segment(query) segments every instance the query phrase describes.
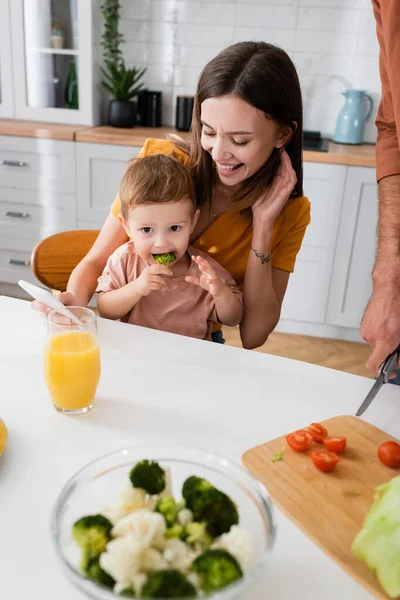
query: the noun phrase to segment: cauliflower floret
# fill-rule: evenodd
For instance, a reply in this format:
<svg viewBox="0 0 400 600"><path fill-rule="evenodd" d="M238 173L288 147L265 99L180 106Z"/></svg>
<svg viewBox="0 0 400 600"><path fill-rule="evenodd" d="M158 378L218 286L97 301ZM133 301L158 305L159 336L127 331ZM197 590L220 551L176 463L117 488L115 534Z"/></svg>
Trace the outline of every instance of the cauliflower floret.
<svg viewBox="0 0 400 600"><path fill-rule="evenodd" d="M121 519L135 511L143 509L154 510L156 503L156 499L148 495L145 490L138 488L133 488L131 484L127 483L121 490L120 499L119 503L115 505L107 505L101 508L101 513L109 519L114 526Z"/></svg>
<svg viewBox="0 0 400 600"><path fill-rule="evenodd" d="M177 569L184 572L188 571L197 555L187 544L176 538L174 538L166 541L163 555L168 564L168 568L173 569Z"/></svg>
<svg viewBox="0 0 400 600"><path fill-rule="evenodd" d="M140 570L146 573L149 572L168 568L167 562L164 557L162 553L154 548L145 548L141 551L140 558Z"/></svg>
<svg viewBox="0 0 400 600"><path fill-rule="evenodd" d="M249 570L254 564L254 552L249 531L239 526L232 526L229 532L222 535L214 541L211 547L213 549L224 549L235 557L245 572Z"/></svg>
<svg viewBox="0 0 400 600"><path fill-rule="evenodd" d="M179 524L183 526L185 526L192 522L193 522L194 518L193 514L191 510L186 508L182 508L178 513L177 518Z"/></svg>
<svg viewBox="0 0 400 600"><path fill-rule="evenodd" d="M121 519L112 529L112 536L126 536L129 532L137 544L142 548L147 548L150 546L163 547L165 542L164 537L166 527L164 518L161 514L142 509L134 512Z"/></svg>
<svg viewBox="0 0 400 600"><path fill-rule="evenodd" d="M116 582L125 588L130 586L132 582L132 578L140 569L140 555L141 547L137 543L133 535L129 533L126 536L113 540L108 543L105 551L100 556L100 566L110 575L114 578Z"/></svg>
<svg viewBox="0 0 400 600"><path fill-rule="evenodd" d="M137 573L139 574L133 576L133 588L135 593L137 597L141 597L141 592L143 587L147 581L148 577L145 573Z"/></svg>

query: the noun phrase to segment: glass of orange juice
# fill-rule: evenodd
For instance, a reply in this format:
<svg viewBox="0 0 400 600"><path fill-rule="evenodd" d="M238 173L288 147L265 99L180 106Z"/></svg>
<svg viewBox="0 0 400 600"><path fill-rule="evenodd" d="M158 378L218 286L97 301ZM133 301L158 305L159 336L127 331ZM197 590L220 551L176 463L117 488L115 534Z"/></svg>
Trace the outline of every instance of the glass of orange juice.
<svg viewBox="0 0 400 600"><path fill-rule="evenodd" d="M47 315L47 343L45 353L45 378L54 406L57 411L68 414L80 414L85 413L92 408L101 371L100 360L100 352L97 337L97 322L95 313L90 309L78 307L67 307L82 322L78 325L54 310Z"/></svg>

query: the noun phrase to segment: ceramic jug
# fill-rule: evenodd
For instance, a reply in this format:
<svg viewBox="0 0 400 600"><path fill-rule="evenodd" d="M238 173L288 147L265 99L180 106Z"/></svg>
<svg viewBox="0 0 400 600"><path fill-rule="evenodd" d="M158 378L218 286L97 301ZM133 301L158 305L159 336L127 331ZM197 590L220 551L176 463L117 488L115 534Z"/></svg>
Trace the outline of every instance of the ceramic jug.
<svg viewBox="0 0 400 600"><path fill-rule="evenodd" d="M369 118L372 112L373 106L373 101L371 97L362 90L349 89L342 93L346 100L344 105L339 113L333 138L334 142L346 144L363 144L364 128L365 123ZM368 101L370 107L366 108L366 100Z"/></svg>

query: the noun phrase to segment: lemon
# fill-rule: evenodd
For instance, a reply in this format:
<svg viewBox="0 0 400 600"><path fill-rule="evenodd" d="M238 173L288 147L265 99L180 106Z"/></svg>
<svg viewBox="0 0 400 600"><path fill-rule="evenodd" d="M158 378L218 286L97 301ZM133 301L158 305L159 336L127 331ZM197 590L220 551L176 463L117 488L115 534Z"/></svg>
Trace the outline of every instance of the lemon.
<svg viewBox="0 0 400 600"><path fill-rule="evenodd" d="M5 424L0 417L0 457L2 454L6 446L8 434L7 433L7 429Z"/></svg>

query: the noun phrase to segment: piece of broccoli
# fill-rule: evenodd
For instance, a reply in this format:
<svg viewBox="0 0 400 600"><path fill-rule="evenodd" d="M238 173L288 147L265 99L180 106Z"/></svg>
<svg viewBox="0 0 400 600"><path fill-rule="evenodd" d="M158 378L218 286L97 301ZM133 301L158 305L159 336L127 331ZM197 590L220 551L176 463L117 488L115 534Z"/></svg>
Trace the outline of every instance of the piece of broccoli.
<svg viewBox="0 0 400 600"><path fill-rule="evenodd" d="M166 539L170 539L175 538L184 539L186 536L186 532L185 528L181 525L177 523L171 527L167 528L164 535Z"/></svg>
<svg viewBox="0 0 400 600"><path fill-rule="evenodd" d="M177 598L196 597L197 593L195 588L185 577L180 571L172 569L163 570L155 571L149 575L149 577L142 589L141 596L143 598Z"/></svg>
<svg viewBox="0 0 400 600"><path fill-rule="evenodd" d="M129 476L133 487L144 489L148 494L152 495L161 493L165 489L166 479L164 471L156 461L142 460L135 465L130 472Z"/></svg>
<svg viewBox="0 0 400 600"><path fill-rule="evenodd" d="M193 561L192 568L199 576L201 589L207 594L225 587L240 579L243 575L240 565L234 557L226 551L217 549L213 550L207 550Z"/></svg>
<svg viewBox="0 0 400 600"><path fill-rule="evenodd" d="M176 257L175 253L171 252L167 252L169 253L157 254L153 254L153 257L156 262L160 264L167 265L175 261Z"/></svg>
<svg viewBox="0 0 400 600"><path fill-rule="evenodd" d="M155 511L163 515L165 519L167 527L172 527L176 522L178 513L182 506L176 502L172 496L166 496L159 499L156 506Z"/></svg>
<svg viewBox="0 0 400 600"><path fill-rule="evenodd" d="M182 493L188 507L193 513L195 521L202 522L207 522L207 531L214 537L218 536L229 531L232 525L237 525L239 521L239 517L236 505L227 495L210 484L207 480L193 476L187 479L184 483Z"/></svg>
<svg viewBox="0 0 400 600"><path fill-rule="evenodd" d="M82 550L82 555L81 566L83 570L87 570L91 561L99 556L105 549L107 544L111 539L112 524L107 518L100 514L96 514L83 517L74 523L72 531L72 536L75 541Z"/></svg>
<svg viewBox="0 0 400 600"><path fill-rule="evenodd" d="M124 597L128 597L135 598L135 595L132 589L130 588L126 588L120 592L119 595Z"/></svg>
<svg viewBox="0 0 400 600"><path fill-rule="evenodd" d="M92 560L91 560L88 566L84 571L84 573L87 577L95 582L111 588L113 588L115 584L115 580L107 573L102 569L99 563L99 559L98 557Z"/></svg>
<svg viewBox="0 0 400 600"><path fill-rule="evenodd" d="M200 544L206 548L208 548L212 544L213 540L212 536L208 532L206 528L207 524L205 523L193 522L186 525L185 530L185 541L192 545L196 544Z"/></svg>

